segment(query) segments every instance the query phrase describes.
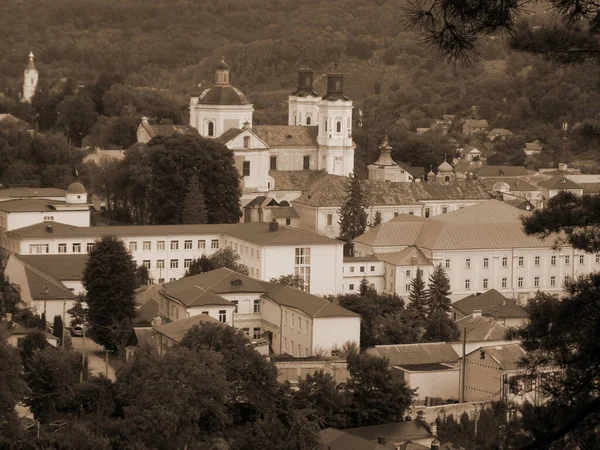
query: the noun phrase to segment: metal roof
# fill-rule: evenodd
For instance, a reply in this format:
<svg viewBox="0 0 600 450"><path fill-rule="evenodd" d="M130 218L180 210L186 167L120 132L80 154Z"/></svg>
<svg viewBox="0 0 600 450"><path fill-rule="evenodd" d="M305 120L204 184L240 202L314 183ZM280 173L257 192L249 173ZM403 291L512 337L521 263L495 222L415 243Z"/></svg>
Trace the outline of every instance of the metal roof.
<svg viewBox="0 0 600 450"><path fill-rule="evenodd" d="M398 366L417 365L447 363L454 363L460 358L450 344L443 342L438 343L425 343L409 344L387 345L381 345L368 348L365 352L371 355L386 358L390 361L390 366Z"/></svg>
<svg viewBox="0 0 600 450"><path fill-rule="evenodd" d="M526 356L526 351L517 343L486 347L481 347L466 355L467 360L472 359L480 360L482 355L484 357L483 361L488 363L492 361L496 363L501 370L513 370L519 368L521 359Z"/></svg>
<svg viewBox="0 0 600 450"><path fill-rule="evenodd" d="M490 317L468 315L455 322L461 333L459 341L462 342L465 333L464 327L466 327L466 338L467 342L482 341L488 341L505 340L507 329L506 327Z"/></svg>

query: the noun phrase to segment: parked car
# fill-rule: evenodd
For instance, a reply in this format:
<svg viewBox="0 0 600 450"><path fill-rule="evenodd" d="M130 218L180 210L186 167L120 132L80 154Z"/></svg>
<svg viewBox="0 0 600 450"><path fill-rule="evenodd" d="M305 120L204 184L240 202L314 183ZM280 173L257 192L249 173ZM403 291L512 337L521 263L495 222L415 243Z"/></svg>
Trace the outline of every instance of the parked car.
<svg viewBox="0 0 600 450"><path fill-rule="evenodd" d="M79 336L83 336L83 327L80 325L74 325L72 329L71 334L76 337Z"/></svg>

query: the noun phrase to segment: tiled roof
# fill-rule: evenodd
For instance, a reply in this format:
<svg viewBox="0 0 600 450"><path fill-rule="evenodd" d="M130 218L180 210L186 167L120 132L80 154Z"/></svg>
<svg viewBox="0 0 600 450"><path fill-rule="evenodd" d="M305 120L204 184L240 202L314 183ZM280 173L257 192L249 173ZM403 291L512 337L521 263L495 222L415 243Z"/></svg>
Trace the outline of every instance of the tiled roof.
<svg viewBox="0 0 600 450"><path fill-rule="evenodd" d="M89 154L84 157L83 162L93 162L98 164L105 160L120 160L124 159L125 155L125 150L116 150L112 149L108 150L102 149L98 149L93 152Z"/></svg>
<svg viewBox="0 0 600 450"><path fill-rule="evenodd" d="M234 225L223 232L228 236L257 244L266 246L287 245L332 245L341 244L341 242L312 232L290 227L279 225L277 231L270 231L269 223L257 222L243 223Z"/></svg>
<svg viewBox="0 0 600 450"><path fill-rule="evenodd" d="M459 210L426 219L409 216L403 214L370 230L353 241L374 247L397 246L408 246L413 245L423 249L438 250L461 249L527 248L546 248L552 246L553 238L540 239L534 236L526 236L522 230L521 216L528 216L531 212L520 210L501 201L491 200Z"/></svg>
<svg viewBox="0 0 600 450"><path fill-rule="evenodd" d="M527 176L529 173L525 167L519 166L503 166L484 165L472 169L471 172L475 173L479 177L508 177Z"/></svg>
<svg viewBox="0 0 600 450"><path fill-rule="evenodd" d="M486 128L489 126L487 120L483 119L482 120L472 119L467 119L464 123L473 128Z"/></svg>
<svg viewBox="0 0 600 450"><path fill-rule="evenodd" d="M563 175L556 175L551 178L545 181L538 183L538 185L549 190L554 189L564 190L567 189L584 189L580 185L572 181L568 178ZM1 208L2 203L0 203Z"/></svg>
<svg viewBox="0 0 600 450"><path fill-rule="evenodd" d="M26 335L43 331L37 328L27 328L20 324L16 322L12 321L0 321L0 341L2 341L13 335ZM55 336L49 333L45 332L46 338L57 339Z"/></svg>
<svg viewBox="0 0 600 450"><path fill-rule="evenodd" d="M285 147L289 146L298 147L315 147L318 145L317 141L318 127L314 126L286 125L255 125L252 130L258 136L270 147Z"/></svg>
<svg viewBox="0 0 600 450"><path fill-rule="evenodd" d="M467 315L472 314L474 310L481 310L482 314L487 315L494 315L500 319L507 318L528 318L527 312L512 299L509 299L493 288L489 290L480 294L473 294L457 301L452 304L453 308Z"/></svg>
<svg viewBox="0 0 600 450"><path fill-rule="evenodd" d="M500 183L506 183L509 187L511 192L534 191L540 191L541 189L525 181L521 180L517 178L487 178L479 180L485 188L490 190L493 189L495 184Z"/></svg>
<svg viewBox="0 0 600 450"><path fill-rule="evenodd" d="M434 437L429 428L426 424L419 420L400 422L378 425L340 430L342 433L346 434L369 441L373 444L377 443L379 436L386 436L386 446L381 446L384 448L395 448L394 442L402 442L417 441L423 439L433 438ZM344 449L344 450L356 448L349 445L344 447L336 446L334 440L332 450ZM324 433L327 433L330 429L321 431L322 440ZM377 447L370 447L373 449L379 448Z"/></svg>
<svg viewBox="0 0 600 450"><path fill-rule="evenodd" d="M328 175L324 170L316 171L309 170L295 171L281 171L271 170L268 175L273 178L275 185L275 190L280 191L302 191L314 181L319 178Z"/></svg>
<svg viewBox="0 0 600 450"><path fill-rule="evenodd" d="M456 362L460 358L450 344L443 342L437 343L421 343L413 344L383 345L375 346L367 349L365 353L376 356L387 358L392 366L420 365L427 364L452 363Z"/></svg>
<svg viewBox="0 0 600 450"><path fill-rule="evenodd" d="M425 256L421 250L414 246L410 246L398 252L390 252L380 253L376 256L381 260L397 266L428 266L432 265L431 260Z"/></svg>
<svg viewBox="0 0 600 450"><path fill-rule="evenodd" d="M230 129L226 131L219 137L215 140L218 142L225 144L233 139L242 133L244 130L236 128L230 128Z"/></svg>
<svg viewBox="0 0 600 450"><path fill-rule="evenodd" d="M144 302L136 311L138 319L144 322L151 323L154 318L159 315L160 307L158 302L155 298L151 298ZM136 303L138 303L138 300L136 296Z"/></svg>
<svg viewBox="0 0 600 450"><path fill-rule="evenodd" d="M403 162L398 162L397 164L416 179L417 178L424 179L425 175L425 169L424 167L412 166L407 164Z"/></svg>
<svg viewBox="0 0 600 450"><path fill-rule="evenodd" d="M88 254L80 255L67 255L59 254L57 255L19 255L20 259L44 272L58 280L82 280L85 268L88 258Z"/></svg>
<svg viewBox="0 0 600 450"><path fill-rule="evenodd" d="M220 322L206 314L201 314L173 321L169 323L156 326L152 328L159 333L178 343L182 340L185 335L192 327L206 323L215 323L219 324Z"/></svg>
<svg viewBox="0 0 600 450"><path fill-rule="evenodd" d="M513 135L513 134L510 130L501 128L494 128L488 132L488 135L495 136L493 135L500 136L506 136Z"/></svg>
<svg viewBox="0 0 600 450"><path fill-rule="evenodd" d="M530 143L526 143L525 146L526 149L532 151L541 151L542 149L541 143L537 140Z"/></svg>
<svg viewBox="0 0 600 450"><path fill-rule="evenodd" d="M596 194L600 193L600 183L579 183L579 184L583 189L584 194Z"/></svg>
<svg viewBox="0 0 600 450"><path fill-rule="evenodd" d="M513 344L508 344L481 348L474 351L467 355L467 357L475 352L478 356L481 350L483 350L486 359L490 358L498 364L502 370L511 370L519 368L520 361L526 354L525 350L517 343Z"/></svg>
<svg viewBox="0 0 600 450"><path fill-rule="evenodd" d="M363 256L359 257L344 257L343 260L344 263L352 263L371 262L376 262L380 260L377 257L373 256Z"/></svg>
<svg viewBox="0 0 600 450"><path fill-rule="evenodd" d="M31 198L26 199L17 199L0 202L0 210L7 212L50 212L56 210L53 205L65 205L66 203L62 201Z"/></svg>
<svg viewBox="0 0 600 450"><path fill-rule="evenodd" d="M394 366L402 369L407 371L420 372L426 372L446 370L457 370L454 366L446 364L434 363L430 364L419 364L398 366Z"/></svg>
<svg viewBox="0 0 600 450"><path fill-rule="evenodd" d="M367 192L367 204L371 206L402 205L418 205L423 201L446 200L485 200L491 197L477 181L458 181L448 184L430 182L400 183L381 181L365 180L364 184ZM349 181L348 177L324 174L305 186L302 196L293 202L319 207L325 207L340 206L344 202L346 195L346 187Z"/></svg>
<svg viewBox="0 0 600 450"><path fill-rule="evenodd" d="M151 139L158 136L170 136L178 134L181 135L195 136L199 136L198 131L194 128L188 125L159 125L143 123L141 125Z"/></svg>
<svg viewBox="0 0 600 450"><path fill-rule="evenodd" d="M42 188L20 187L12 187L10 188L0 189L0 198L36 198L59 197L65 197L65 190L61 189L51 188Z"/></svg>
<svg viewBox="0 0 600 450"><path fill-rule="evenodd" d="M273 217L278 218L286 218L284 219L291 218L298 218L300 217L294 207L288 206L290 207L271 207L267 208L272 212Z"/></svg>
<svg viewBox="0 0 600 450"><path fill-rule="evenodd" d="M11 258L13 258L20 262L24 268L27 283L31 296L32 300L57 299L75 299L76 297L71 291L58 280L53 277L21 259L16 255L11 255Z"/></svg>
<svg viewBox="0 0 600 450"><path fill-rule="evenodd" d="M468 315L455 322L461 333L459 341L462 342L464 335L464 327L466 327L466 338L467 342L480 341L489 341L504 340L506 334L507 328L490 317Z"/></svg>

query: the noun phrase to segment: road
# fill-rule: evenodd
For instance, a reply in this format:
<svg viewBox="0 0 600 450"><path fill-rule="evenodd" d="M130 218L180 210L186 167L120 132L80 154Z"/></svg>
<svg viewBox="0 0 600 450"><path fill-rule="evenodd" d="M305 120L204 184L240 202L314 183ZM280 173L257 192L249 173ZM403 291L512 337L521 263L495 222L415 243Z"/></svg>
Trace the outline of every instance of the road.
<svg viewBox="0 0 600 450"><path fill-rule="evenodd" d="M88 359L88 365L90 376L106 375L108 379L115 381L116 379L115 373L123 363L119 358L114 355L109 355L108 362L108 371L105 358L106 354L103 348L88 338L85 338L85 354ZM83 348L83 337L72 337L72 348L77 351L81 352Z"/></svg>

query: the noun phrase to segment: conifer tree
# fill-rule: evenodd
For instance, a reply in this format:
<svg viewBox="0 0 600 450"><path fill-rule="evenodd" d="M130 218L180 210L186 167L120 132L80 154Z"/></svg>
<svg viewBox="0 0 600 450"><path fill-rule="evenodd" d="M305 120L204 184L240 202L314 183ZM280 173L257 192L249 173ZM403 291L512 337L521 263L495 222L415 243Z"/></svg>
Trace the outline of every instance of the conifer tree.
<svg viewBox="0 0 600 450"><path fill-rule="evenodd" d="M429 279L427 294L427 301L428 317L434 316L432 315L438 311L450 312L451 308L451 302L449 297L450 293L450 281L444 269L440 263L434 270Z"/></svg>
<svg viewBox="0 0 600 450"><path fill-rule="evenodd" d="M427 301L428 303L427 295L428 295L422 273L422 271L417 267L416 276L412 280L410 284L409 298L409 302L407 309L416 313L418 318L424 320L427 318Z"/></svg>
<svg viewBox="0 0 600 450"><path fill-rule="evenodd" d="M345 200L338 212L340 217L338 222L340 226L340 232L339 239L344 241L349 245L352 240L361 235L365 232L367 225L367 214L365 210L367 206L366 197L366 191L363 180L354 173L350 175L346 188L346 193Z"/></svg>
<svg viewBox="0 0 600 450"><path fill-rule="evenodd" d="M382 220L382 216L380 211L376 211L375 215L373 220L372 227L375 227L381 224Z"/></svg>
<svg viewBox="0 0 600 450"><path fill-rule="evenodd" d="M204 196L201 189L196 176L193 176L189 184L188 191L184 199L183 210L183 223L188 224L203 224L207 222L207 214Z"/></svg>

